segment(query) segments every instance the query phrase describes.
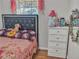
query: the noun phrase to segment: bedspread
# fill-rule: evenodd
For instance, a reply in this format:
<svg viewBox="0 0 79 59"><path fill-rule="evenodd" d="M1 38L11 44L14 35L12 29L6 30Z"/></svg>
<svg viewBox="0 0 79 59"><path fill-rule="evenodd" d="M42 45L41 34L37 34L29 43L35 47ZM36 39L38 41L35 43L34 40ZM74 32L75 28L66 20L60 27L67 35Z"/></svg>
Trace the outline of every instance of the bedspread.
<svg viewBox="0 0 79 59"><path fill-rule="evenodd" d="M4 37L0 37L0 59L32 59L32 56L35 51L36 53L37 45L36 40L32 41L27 40L23 40L19 39L21 40L17 39L12 39Z"/></svg>

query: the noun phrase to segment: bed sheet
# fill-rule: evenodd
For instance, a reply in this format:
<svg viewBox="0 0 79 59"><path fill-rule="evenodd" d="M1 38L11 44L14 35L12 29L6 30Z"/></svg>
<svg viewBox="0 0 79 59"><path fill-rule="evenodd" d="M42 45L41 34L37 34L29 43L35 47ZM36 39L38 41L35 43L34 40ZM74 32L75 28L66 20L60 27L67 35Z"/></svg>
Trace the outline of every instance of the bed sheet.
<svg viewBox="0 0 79 59"><path fill-rule="evenodd" d="M33 54L36 52L37 48L37 44L36 39L32 41L19 39L13 39L4 37L0 37L0 59L32 59Z"/></svg>

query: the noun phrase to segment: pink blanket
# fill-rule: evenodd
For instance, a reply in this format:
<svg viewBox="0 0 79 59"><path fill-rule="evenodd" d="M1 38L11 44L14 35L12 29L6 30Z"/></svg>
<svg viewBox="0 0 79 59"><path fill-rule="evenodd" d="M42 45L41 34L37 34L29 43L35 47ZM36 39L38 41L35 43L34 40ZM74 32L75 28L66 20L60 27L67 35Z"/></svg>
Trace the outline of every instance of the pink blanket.
<svg viewBox="0 0 79 59"><path fill-rule="evenodd" d="M4 37L0 37L0 59L32 59L32 55L33 55L37 48L37 44L36 39L33 41L26 40L16 39L12 39Z"/></svg>

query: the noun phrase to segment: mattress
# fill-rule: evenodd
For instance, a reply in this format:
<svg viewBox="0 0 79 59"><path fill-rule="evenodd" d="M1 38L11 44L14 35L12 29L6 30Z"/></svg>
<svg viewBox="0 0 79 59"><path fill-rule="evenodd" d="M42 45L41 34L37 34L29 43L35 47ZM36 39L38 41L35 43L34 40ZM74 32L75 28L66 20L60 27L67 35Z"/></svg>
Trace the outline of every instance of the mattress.
<svg viewBox="0 0 79 59"><path fill-rule="evenodd" d="M0 37L0 59L32 59L33 54L36 52L37 48L37 42L35 38L33 41L25 40L17 39L13 39L5 37Z"/></svg>

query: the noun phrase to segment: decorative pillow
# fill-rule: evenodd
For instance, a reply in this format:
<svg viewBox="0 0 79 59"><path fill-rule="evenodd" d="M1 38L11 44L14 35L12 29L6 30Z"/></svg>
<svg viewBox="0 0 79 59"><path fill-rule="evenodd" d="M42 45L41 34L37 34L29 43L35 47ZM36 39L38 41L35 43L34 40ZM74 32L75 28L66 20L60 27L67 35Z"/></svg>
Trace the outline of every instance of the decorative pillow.
<svg viewBox="0 0 79 59"><path fill-rule="evenodd" d="M15 34L17 33L11 30L5 29L1 29L0 32L0 36L4 37L8 37L15 38Z"/></svg>
<svg viewBox="0 0 79 59"><path fill-rule="evenodd" d="M20 32L16 32L15 37L16 38L22 39L21 38L21 32L19 31Z"/></svg>
<svg viewBox="0 0 79 59"><path fill-rule="evenodd" d="M30 40L33 41L36 37L36 33L35 32L31 30L30 32L29 30L30 36Z"/></svg>
<svg viewBox="0 0 79 59"><path fill-rule="evenodd" d="M30 37L31 41L32 41L36 39L36 36L32 36Z"/></svg>
<svg viewBox="0 0 79 59"><path fill-rule="evenodd" d="M24 30L16 32L11 30L5 29L1 29L0 32L0 36L12 38L24 39L28 40L32 40L36 38L36 33L34 31L30 30Z"/></svg>
<svg viewBox="0 0 79 59"><path fill-rule="evenodd" d="M0 29L0 36L4 36L4 34L6 30L7 29Z"/></svg>
<svg viewBox="0 0 79 59"><path fill-rule="evenodd" d="M35 32L31 30L25 30L21 31L22 35L21 34L22 39L24 39L31 40L34 35L35 37Z"/></svg>
<svg viewBox="0 0 79 59"><path fill-rule="evenodd" d="M4 32L4 30L2 28L0 31L0 36L2 36Z"/></svg>
<svg viewBox="0 0 79 59"><path fill-rule="evenodd" d="M31 31L29 32L31 36L35 36L37 34L33 31Z"/></svg>
<svg viewBox="0 0 79 59"><path fill-rule="evenodd" d="M22 39L31 39L28 37L30 37L29 33L23 33L22 35Z"/></svg>
<svg viewBox="0 0 79 59"><path fill-rule="evenodd" d="M29 34L27 30L22 30L21 33L21 38L24 39L29 39Z"/></svg>
<svg viewBox="0 0 79 59"><path fill-rule="evenodd" d="M20 32L24 33L29 32L27 30L23 30Z"/></svg>
<svg viewBox="0 0 79 59"><path fill-rule="evenodd" d="M7 37L7 32L12 31L10 30L5 29L3 33L3 36L6 37Z"/></svg>

